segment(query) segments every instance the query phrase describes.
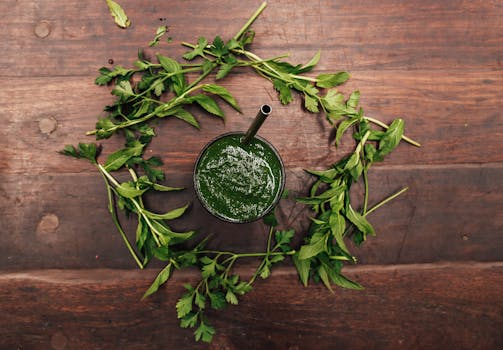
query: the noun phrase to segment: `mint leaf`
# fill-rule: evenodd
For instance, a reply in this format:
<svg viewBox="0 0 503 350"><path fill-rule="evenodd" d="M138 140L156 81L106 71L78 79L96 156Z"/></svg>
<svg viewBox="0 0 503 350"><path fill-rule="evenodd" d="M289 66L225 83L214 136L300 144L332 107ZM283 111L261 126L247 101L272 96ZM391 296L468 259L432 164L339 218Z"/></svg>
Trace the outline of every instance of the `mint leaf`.
<svg viewBox="0 0 503 350"><path fill-rule="evenodd" d="M159 214L151 212L145 209L143 211L144 214L148 217L155 220L172 220L176 219L180 217L184 214L187 209L189 205L188 204L184 206L170 211L164 214Z"/></svg>
<svg viewBox="0 0 503 350"><path fill-rule="evenodd" d="M106 0L106 2L110 11L110 12L113 17L115 22L118 26L122 28L126 28L130 26L130 21L122 8L119 4L112 0Z"/></svg>
<svg viewBox="0 0 503 350"><path fill-rule="evenodd" d="M200 95L196 95L189 98L189 101L194 101L197 103L208 112L214 115L218 116L222 118L224 117L224 113L223 112L218 105L212 98L208 96L203 94L198 94Z"/></svg>
<svg viewBox="0 0 503 350"><path fill-rule="evenodd" d="M153 184L153 189L157 191L167 192L174 191L179 191L184 189L185 188L179 187L174 187L166 186L158 184Z"/></svg>
<svg viewBox="0 0 503 350"><path fill-rule="evenodd" d="M342 84L348 80L350 76L347 72L337 72L339 73L335 73L321 74L316 77L317 81L316 85L319 87L324 88L331 88Z"/></svg>
<svg viewBox="0 0 503 350"><path fill-rule="evenodd" d="M327 239L327 235L316 234L312 236L309 244L301 246L298 257L299 260L305 260L313 257L321 253L326 251Z"/></svg>
<svg viewBox="0 0 503 350"><path fill-rule="evenodd" d="M326 270L324 265L320 265L318 269L318 274L323 283L329 291L333 294L334 292L332 288L330 283L330 279L328 274Z"/></svg>
<svg viewBox="0 0 503 350"><path fill-rule="evenodd" d="M343 135L347 130L358 122L358 118L349 118L351 119L346 119L341 122L337 127L335 142L335 145L338 146Z"/></svg>
<svg viewBox="0 0 503 350"><path fill-rule="evenodd" d="M396 148L400 142L404 132L404 121L398 118L394 120L386 131L384 135L381 139L379 143L378 150L379 155L381 158L388 154Z"/></svg>
<svg viewBox="0 0 503 350"><path fill-rule="evenodd" d="M227 89L219 85L213 84L207 84L203 85L203 91L218 95L220 97L230 105L236 110L239 112L241 112L240 108L235 99Z"/></svg>
<svg viewBox="0 0 503 350"><path fill-rule="evenodd" d="M172 112L174 117L178 118L199 129L200 127L198 122L192 114L182 108L177 108L176 110Z"/></svg>
<svg viewBox="0 0 503 350"><path fill-rule="evenodd" d="M168 280L171 275L172 271L173 268L171 263L170 263L160 271L160 272L155 279L152 284L144 294L142 298L143 299L156 292L159 288L162 285Z"/></svg>
<svg viewBox="0 0 503 350"><path fill-rule="evenodd" d="M156 31L156 33L154 39L148 44L150 47L157 46L161 37L165 34L168 30L167 26L159 26Z"/></svg>
<svg viewBox="0 0 503 350"><path fill-rule="evenodd" d="M366 234L376 235L372 226L364 216L357 212L350 206L348 206L348 211L347 209L346 215L347 219L357 227L359 231L363 233L365 238Z"/></svg>
<svg viewBox="0 0 503 350"><path fill-rule="evenodd" d="M316 65L319 61L321 56L321 52L319 49L317 52L309 62L305 64L302 68L297 71L297 74L304 73L311 71Z"/></svg>
<svg viewBox="0 0 503 350"><path fill-rule="evenodd" d="M299 259L299 254L295 254L293 257L293 261L297 270L300 279L304 286L307 286L308 284L311 260L307 259Z"/></svg>
<svg viewBox="0 0 503 350"><path fill-rule="evenodd" d="M134 184L133 184L129 182L125 182L116 187L116 191L123 197L131 199L135 198L143 194L147 189L137 189Z"/></svg>
<svg viewBox="0 0 503 350"><path fill-rule="evenodd" d="M109 155L107 159L104 164L104 168L108 171L115 171L119 169L131 159L132 157L139 156L143 153L143 149L145 145L137 141L136 141L128 147L117 151Z"/></svg>
<svg viewBox="0 0 503 350"><path fill-rule="evenodd" d="M346 103L347 108L350 109L354 110L354 113L356 113L356 109L359 103L360 97L360 93L359 91L356 91L352 92L349 98Z"/></svg>
<svg viewBox="0 0 503 350"><path fill-rule="evenodd" d="M157 54L156 56L163 69L168 73L174 73L175 75L172 76L171 79L173 83L173 90L177 96L182 94L186 86L185 77L183 73L181 73L182 68L178 62L166 56L160 55L162 54ZM175 74L179 72L180 74Z"/></svg>
<svg viewBox="0 0 503 350"><path fill-rule="evenodd" d="M364 287L360 285L360 284L349 279L341 274L337 273L335 273L330 275L332 281L337 285L341 287L351 289L358 290L362 290L365 288Z"/></svg>
<svg viewBox="0 0 503 350"><path fill-rule="evenodd" d="M351 255L349 252L347 247L344 241L343 237L345 230L346 224L344 218L341 214L337 212L333 212L330 216L329 220L329 224L331 229L332 234L336 240L337 243L343 252L349 255Z"/></svg>

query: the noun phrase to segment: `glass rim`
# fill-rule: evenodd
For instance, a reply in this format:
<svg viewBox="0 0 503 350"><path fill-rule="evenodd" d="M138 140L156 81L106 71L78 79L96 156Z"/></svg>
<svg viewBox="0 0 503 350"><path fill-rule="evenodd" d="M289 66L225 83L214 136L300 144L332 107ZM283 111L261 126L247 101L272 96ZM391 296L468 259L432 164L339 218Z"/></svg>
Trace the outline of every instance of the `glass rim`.
<svg viewBox="0 0 503 350"><path fill-rule="evenodd" d="M280 164L281 176L280 185L272 203L258 216L250 219L242 220L229 218L222 215L208 206L208 202L204 200L202 195L201 195L196 175L197 168L202 156L211 145L217 141L225 137L235 135L245 135L245 132L241 131L236 131L232 132L228 132L220 135L214 138L207 143L200 152L194 164L193 173L193 182L194 190L199 201L206 211L215 217L225 222L242 224L254 222L261 219L272 211L278 204L283 194L286 180L286 174L283 161L279 153L271 143L263 137L256 135L253 137L261 141L269 147L277 158Z"/></svg>

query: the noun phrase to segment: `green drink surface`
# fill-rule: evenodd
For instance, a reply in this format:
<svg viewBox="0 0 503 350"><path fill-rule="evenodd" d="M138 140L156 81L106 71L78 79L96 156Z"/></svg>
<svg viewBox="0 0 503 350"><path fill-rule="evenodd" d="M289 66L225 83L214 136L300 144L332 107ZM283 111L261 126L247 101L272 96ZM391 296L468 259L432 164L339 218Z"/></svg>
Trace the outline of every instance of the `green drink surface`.
<svg viewBox="0 0 503 350"><path fill-rule="evenodd" d="M211 143L201 154L196 165L194 177L195 188L201 202L213 214L230 222L248 222L259 218L271 210L281 195L284 178L282 162L276 152L265 142L258 138L254 138L249 144L243 145L240 141L244 134L227 134Z"/></svg>

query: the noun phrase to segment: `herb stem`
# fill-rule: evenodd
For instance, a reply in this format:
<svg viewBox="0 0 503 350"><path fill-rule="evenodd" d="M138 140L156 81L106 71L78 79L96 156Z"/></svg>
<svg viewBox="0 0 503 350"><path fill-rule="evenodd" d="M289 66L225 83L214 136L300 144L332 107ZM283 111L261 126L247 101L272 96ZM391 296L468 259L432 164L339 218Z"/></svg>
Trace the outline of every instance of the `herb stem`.
<svg viewBox="0 0 503 350"><path fill-rule="evenodd" d="M267 6L267 2L264 1L251 17L248 20L245 24L236 34L233 38L237 41L243 34L251 25L262 12L265 8Z"/></svg>
<svg viewBox="0 0 503 350"><path fill-rule="evenodd" d="M207 71L202 73L198 78L187 87L188 90L180 96L184 96L194 90L190 90L192 89L197 86L197 85L200 82L211 73L216 66L216 64L214 61L212 64L212 68L207 70Z"/></svg>
<svg viewBox="0 0 503 350"><path fill-rule="evenodd" d="M258 275L262 270L264 266L267 262L269 260L269 256L271 256L270 247L273 230L273 226L271 226L269 231L267 243L267 247L265 255L265 257L260 264L249 281L248 284L249 285L253 284Z"/></svg>
<svg viewBox="0 0 503 350"><path fill-rule="evenodd" d="M106 176L106 177L113 185L117 187L120 186L120 185L116 179L100 164L97 164L97 166L100 171L101 174L102 172L102 175Z"/></svg>
<svg viewBox="0 0 503 350"><path fill-rule="evenodd" d="M402 194L408 190L408 187L406 187L401 190L390 196L378 203L367 211L364 215L365 216L369 215L370 214L374 211L376 210L390 201Z"/></svg>
<svg viewBox="0 0 503 350"><path fill-rule="evenodd" d="M112 180L116 182L114 178L107 172L103 168L99 163L97 165L104 180L107 188L107 192L109 204L109 211L112 217L114 224L118 230L126 246L139 268L143 270L144 266L141 262L137 254L134 250L128 239L126 234L123 229L121 225L116 212L111 188L109 182ZM105 175L107 174L111 177L109 178Z"/></svg>
<svg viewBox="0 0 503 350"><path fill-rule="evenodd" d="M365 168L362 173L363 180L364 186L364 199L362 215L364 215L365 216L367 212L368 201L369 193L369 189L368 182L367 171Z"/></svg>
<svg viewBox="0 0 503 350"><path fill-rule="evenodd" d="M388 125L376 119L369 117L365 116L364 119L368 120L368 121L380 126L386 129L390 128L389 127ZM404 135L403 134L402 139L405 141L417 147L421 147L421 144L411 139Z"/></svg>

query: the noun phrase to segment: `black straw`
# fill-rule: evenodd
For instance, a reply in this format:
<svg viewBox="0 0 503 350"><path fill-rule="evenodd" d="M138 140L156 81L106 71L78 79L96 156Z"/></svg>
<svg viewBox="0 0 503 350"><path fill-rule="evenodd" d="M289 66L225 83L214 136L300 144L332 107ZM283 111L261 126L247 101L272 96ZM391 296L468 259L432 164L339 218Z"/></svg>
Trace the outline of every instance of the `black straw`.
<svg viewBox="0 0 503 350"><path fill-rule="evenodd" d="M266 118L270 115L272 111L272 107L269 105L266 104L262 105L257 115L247 131L245 135L241 141L241 143L245 145L249 143L253 138L255 136L259 129L262 125Z"/></svg>

